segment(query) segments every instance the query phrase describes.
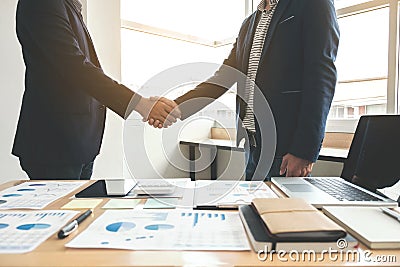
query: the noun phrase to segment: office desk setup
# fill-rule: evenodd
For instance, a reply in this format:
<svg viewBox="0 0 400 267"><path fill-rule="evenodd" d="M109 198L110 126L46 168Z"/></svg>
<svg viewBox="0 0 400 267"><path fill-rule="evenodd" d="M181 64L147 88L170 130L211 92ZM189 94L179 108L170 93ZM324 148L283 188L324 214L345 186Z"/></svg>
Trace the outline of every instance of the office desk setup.
<svg viewBox="0 0 400 267"><path fill-rule="evenodd" d="M216 180L218 176L217 172L218 168L218 163L217 156L219 150L233 151L244 152L244 146L236 146L236 141L232 140L214 139L204 138L206 139L192 140L181 140L180 145L188 146L189 150L190 172L190 177L193 181L196 180L195 164L196 154L196 148L201 147L211 149L215 148L217 153L215 155L212 150L210 152L213 158L210 165L210 170L211 180ZM333 148L323 147L318 158L319 160L343 163L347 157L348 153L348 149Z"/></svg>
<svg viewBox="0 0 400 267"><path fill-rule="evenodd" d="M367 255L367 259L363 256L358 261L352 260L330 259L327 254L314 260L295 259L288 254L279 258L277 254L259 257L254 251L186 251L182 250L168 251L149 251L106 249L66 248L65 245L84 231L100 216L106 212L102 207L111 199L102 197L90 216L79 224L79 228L64 239L58 239L55 233L32 252L21 254L0 254L0 266L118 266L267 266L380 266L400 266L400 250L374 250L370 252L362 243L357 250L361 255ZM84 188L95 182L90 180L87 184L67 195L60 198L44 208L43 211L50 210L60 210L63 206L71 201L71 197ZM0 185L0 191L20 184L27 181L15 181ZM268 184L281 198L285 195L268 182ZM228 212L238 212L233 210Z"/></svg>

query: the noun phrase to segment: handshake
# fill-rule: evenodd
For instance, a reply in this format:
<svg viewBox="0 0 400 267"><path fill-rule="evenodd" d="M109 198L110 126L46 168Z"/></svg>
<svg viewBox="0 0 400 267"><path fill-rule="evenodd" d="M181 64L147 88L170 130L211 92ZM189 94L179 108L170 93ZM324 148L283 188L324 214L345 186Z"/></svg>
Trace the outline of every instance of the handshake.
<svg viewBox="0 0 400 267"><path fill-rule="evenodd" d="M153 97L147 98L143 97L138 103L135 109L143 118L143 121L148 123L155 128L167 128L177 121L177 119L181 119L181 112L179 109L177 104L173 101L163 97Z"/></svg>

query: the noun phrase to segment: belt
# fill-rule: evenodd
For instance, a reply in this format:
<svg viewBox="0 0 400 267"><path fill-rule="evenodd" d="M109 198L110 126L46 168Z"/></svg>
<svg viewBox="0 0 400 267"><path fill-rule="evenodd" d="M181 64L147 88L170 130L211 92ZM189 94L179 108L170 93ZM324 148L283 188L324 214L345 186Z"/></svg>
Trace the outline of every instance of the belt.
<svg viewBox="0 0 400 267"><path fill-rule="evenodd" d="M246 128L247 137L248 135L249 145L253 147L257 147L256 132L253 132L247 129Z"/></svg>

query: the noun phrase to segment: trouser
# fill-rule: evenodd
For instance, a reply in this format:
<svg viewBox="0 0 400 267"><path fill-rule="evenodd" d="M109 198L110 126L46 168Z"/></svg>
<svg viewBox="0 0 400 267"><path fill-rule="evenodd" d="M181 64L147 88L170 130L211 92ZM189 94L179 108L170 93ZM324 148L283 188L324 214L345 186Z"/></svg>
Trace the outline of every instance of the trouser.
<svg viewBox="0 0 400 267"><path fill-rule="evenodd" d="M249 181L254 180L261 181L259 180L270 181L272 177L283 177L280 174L280 169L282 161L282 157L276 157L272 159L267 159L273 161L269 170L267 169L263 172L255 174L256 169L259 164L268 164L271 162L260 162L260 157L262 146L261 141L261 137L258 130L255 134L248 132L248 139L249 141L245 148L245 154L247 164L246 167L246 180Z"/></svg>
<svg viewBox="0 0 400 267"><path fill-rule="evenodd" d="M20 159L20 164L22 168L28 175L31 180L89 180L92 175L94 161L86 164L78 164L56 163L39 163Z"/></svg>

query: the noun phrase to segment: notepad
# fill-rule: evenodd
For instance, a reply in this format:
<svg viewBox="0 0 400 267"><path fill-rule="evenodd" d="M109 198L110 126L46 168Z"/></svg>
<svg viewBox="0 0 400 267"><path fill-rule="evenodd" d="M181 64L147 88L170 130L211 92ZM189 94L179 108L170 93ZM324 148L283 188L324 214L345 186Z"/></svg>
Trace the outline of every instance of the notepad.
<svg viewBox="0 0 400 267"><path fill-rule="evenodd" d="M162 198L158 199L148 199L145 204L143 208L146 209L175 209L179 199L177 198Z"/></svg>
<svg viewBox="0 0 400 267"><path fill-rule="evenodd" d="M62 209L93 209L103 201L102 199L92 199L78 200L74 199L76 200L72 200L68 203L63 206Z"/></svg>
<svg viewBox="0 0 400 267"><path fill-rule="evenodd" d="M348 234L341 239L332 241L312 241L308 240L300 241L280 241L272 237L264 222L254 207L250 205L243 205L239 207L239 214L242 221L251 244L255 252L263 251L264 253L268 252L281 250L286 251L308 251L312 250L316 253L326 251L330 249L340 249L340 251L346 251L356 249L358 242L355 238ZM344 242L345 246L339 247L340 242Z"/></svg>
<svg viewBox="0 0 400 267"><path fill-rule="evenodd" d="M372 207L324 207L323 212L329 217L343 227L350 233L370 248L375 249L400 249L400 222L386 214L384 214L380 208Z"/></svg>
<svg viewBox="0 0 400 267"><path fill-rule="evenodd" d="M319 211L311 205L306 202L302 199L288 198L273 198L269 199L254 199L252 204L270 232L276 240L281 241L289 240L290 241L335 241L345 236L346 234L344 229L325 216Z"/></svg>
<svg viewBox="0 0 400 267"><path fill-rule="evenodd" d="M101 208L104 209L132 209L136 207L141 200L139 199L111 199Z"/></svg>

